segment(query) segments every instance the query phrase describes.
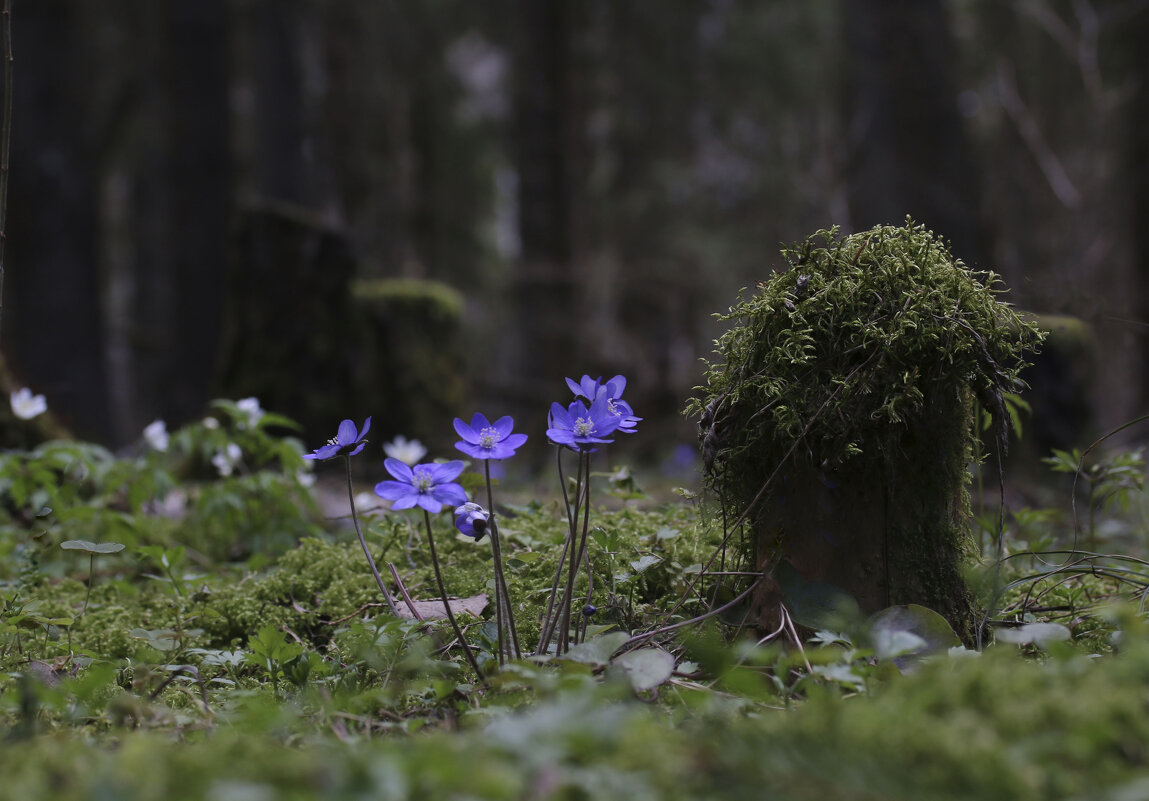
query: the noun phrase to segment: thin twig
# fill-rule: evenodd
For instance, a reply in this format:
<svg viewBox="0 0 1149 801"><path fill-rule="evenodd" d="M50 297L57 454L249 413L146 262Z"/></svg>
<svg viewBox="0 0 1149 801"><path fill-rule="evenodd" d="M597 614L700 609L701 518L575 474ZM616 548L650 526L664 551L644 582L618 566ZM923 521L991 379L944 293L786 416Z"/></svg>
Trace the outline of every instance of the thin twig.
<svg viewBox="0 0 1149 801"><path fill-rule="evenodd" d="M636 635L624 642L616 652L632 647L654 637L662 635L686 626L693 625L715 616L735 606L751 594L763 580L764 575L760 573L758 578L743 592L725 604L693 618Z"/></svg>

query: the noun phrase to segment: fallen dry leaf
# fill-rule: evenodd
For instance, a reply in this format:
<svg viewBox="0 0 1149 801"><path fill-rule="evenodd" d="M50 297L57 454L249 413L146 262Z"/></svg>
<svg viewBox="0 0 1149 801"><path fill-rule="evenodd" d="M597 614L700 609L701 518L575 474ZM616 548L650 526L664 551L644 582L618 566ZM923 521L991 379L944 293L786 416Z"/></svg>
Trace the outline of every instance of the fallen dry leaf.
<svg viewBox="0 0 1149 801"><path fill-rule="evenodd" d="M449 599L448 603L452 612L457 616L463 613L479 618L489 601L488 594L479 594L468 598L456 599ZM437 619L446 617L445 607L440 599L434 600L413 600L412 602L422 619ZM396 604L401 617L408 619L415 619L405 603L401 599Z"/></svg>

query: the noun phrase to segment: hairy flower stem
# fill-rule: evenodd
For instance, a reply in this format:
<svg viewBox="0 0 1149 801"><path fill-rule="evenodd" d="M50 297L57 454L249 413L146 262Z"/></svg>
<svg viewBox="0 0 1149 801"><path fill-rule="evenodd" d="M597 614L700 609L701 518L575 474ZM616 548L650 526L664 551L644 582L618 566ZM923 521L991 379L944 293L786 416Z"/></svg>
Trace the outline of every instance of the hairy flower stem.
<svg viewBox="0 0 1149 801"><path fill-rule="evenodd" d="M552 638L558 617L554 613L563 569L567 556L571 552L576 530L577 508L572 509L562 468L562 459L563 447L559 446L556 451L559 477L568 519L568 533L555 571L539 643L535 653L540 656L545 653ZM580 469L576 483L576 504L582 494Z"/></svg>
<svg viewBox="0 0 1149 801"><path fill-rule="evenodd" d="M500 653L500 663L502 659L502 652L505 644L511 657L515 659L521 659L521 652L514 618L505 577L501 548L501 544L494 507L490 470L490 460L484 460L491 542L495 574L496 602L497 622L499 627Z"/></svg>
<svg viewBox="0 0 1149 801"><path fill-rule="evenodd" d="M586 550L589 522L589 495L590 453L580 453L580 461L579 470L581 478L580 491L580 498L576 500L576 504L573 517L575 524L571 532L571 545L578 544L572 549L567 580L559 615L560 647L556 652L563 653L569 650L571 617L575 581ZM581 537L579 537L577 527L580 508L583 522Z"/></svg>
<svg viewBox="0 0 1149 801"><path fill-rule="evenodd" d="M433 536L430 515L428 511L424 508L424 517L435 576L448 620L468 660L476 674L480 683L486 684L485 676L469 646L450 606L441 571Z"/></svg>
<svg viewBox="0 0 1149 801"><path fill-rule="evenodd" d="M396 618L400 617L398 610L390 593L386 587L369 549L358 520L353 491L350 460L350 455L344 455L346 470L348 493L353 522L359 541L377 585L387 604L390 612Z"/></svg>

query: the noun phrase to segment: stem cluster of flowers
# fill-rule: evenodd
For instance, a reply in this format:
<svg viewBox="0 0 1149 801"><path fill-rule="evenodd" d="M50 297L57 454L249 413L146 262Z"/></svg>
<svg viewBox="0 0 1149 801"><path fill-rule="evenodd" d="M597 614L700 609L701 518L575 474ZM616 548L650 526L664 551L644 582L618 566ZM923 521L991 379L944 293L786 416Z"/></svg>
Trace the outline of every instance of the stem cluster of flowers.
<svg viewBox="0 0 1149 801"><path fill-rule="evenodd" d="M467 498L464 488L455 481L466 467L461 460L412 464L390 455L383 463L391 478L377 483L374 494L390 502L392 510L422 509L435 578L448 620L470 664L481 682L485 675L453 613L442 576L430 516L453 508L456 530L478 542L489 535L494 565L494 601L497 636L497 658L500 666L523 655L503 565L502 548L492 491L491 462L508 459L527 441L527 435L514 432L514 420L508 415L492 421L479 412L468 422L456 417L453 425L460 439L454 446L463 453L483 463L487 508ZM616 432L633 433L639 419L621 398L627 381L620 375L607 381L584 376L578 383L568 378L567 383L576 398L566 406L554 402L549 413L547 438L557 446L559 476L567 515L568 531L547 603L540 641L534 654L563 653L585 637L594 589L587 544L590 507L590 455ZM399 617L399 610L375 563L357 517L349 458L363 451L372 420L368 416L361 429L351 420L343 420L335 437L303 458L321 461L342 457L345 463L349 501L355 530L372 574L391 614ZM572 499L563 474L563 453L568 450L577 453L575 489ZM587 573L587 591L579 619L573 619L575 589L580 569Z"/></svg>

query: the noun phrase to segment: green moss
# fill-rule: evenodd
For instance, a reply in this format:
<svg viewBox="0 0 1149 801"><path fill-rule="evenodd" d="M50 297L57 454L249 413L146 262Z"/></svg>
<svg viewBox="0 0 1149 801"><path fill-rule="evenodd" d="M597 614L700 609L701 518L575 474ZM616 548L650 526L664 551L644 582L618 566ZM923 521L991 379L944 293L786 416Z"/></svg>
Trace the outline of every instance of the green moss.
<svg viewBox="0 0 1149 801"><path fill-rule="evenodd" d="M902 227L885 226L843 237L836 230L822 231L781 252L789 267L747 293L721 318L732 326L717 342L718 359L706 368L706 382L687 410L701 421L706 479L732 518L748 512L753 535L752 564L763 570L787 559L802 576L847 590L868 613L895 604L918 603L940 611L968 644L975 642L972 601L958 565L968 551L968 468L974 439L973 399L994 415L1003 448L1008 419L1004 394L1017 391L1024 356L1039 345L1043 334L1004 303L997 275L967 269L932 232L909 221ZM756 598L761 624L772 629L781 594L767 584Z"/></svg>
<svg viewBox="0 0 1149 801"><path fill-rule="evenodd" d="M1063 798L1140 798L1149 764L1149 718L1144 713L1149 661L1143 633L1132 632L1127 652L1101 661L1069 656L1038 663L1020 659L1012 649L996 649L976 659L940 659L910 677L895 677L865 696L846 699L827 692L792 710L759 708L747 715L710 692L710 704L678 704L673 710L620 697L615 686L583 682L525 708L410 737L349 737L343 725L370 714L334 716L307 710L302 699L255 700L228 710L207 732L147 732L147 716L130 718L141 730L117 728L105 736L58 730L6 742L0 752L0 798L120 799L236 797L331 798L523 798L545 785L547 798L719 799L772 798L805 801L825 799L1032 801ZM688 688L671 684L661 694L670 704Z"/></svg>
<svg viewBox="0 0 1149 801"><path fill-rule="evenodd" d="M354 281L352 287L352 297L363 303L402 306L417 306L426 309L428 316L440 322L458 320L462 315L464 303L462 294L454 288L441 282L426 280L397 278Z"/></svg>
<svg viewBox="0 0 1149 801"><path fill-rule="evenodd" d="M876 457L889 446L888 429L924 410L935 386L968 387L992 410L999 407L1001 392L1013 391L1024 354L1038 345L1043 335L1000 299L1003 288L996 274L967 269L933 233L908 221L904 227L882 226L843 238L836 229L821 231L781 252L788 266L750 292L744 291L729 312L718 317L732 326L716 343L717 360L707 365L706 382L687 409L704 427L708 478L745 503L761 486L765 472L792 455L816 465L839 465L864 452Z"/></svg>
<svg viewBox="0 0 1149 801"><path fill-rule="evenodd" d="M420 438L430 445L448 446L449 442L440 433L442 420L451 418L466 404L466 368L462 335L463 298L457 290L436 282L405 279L358 281L353 287L354 310L359 320L357 340L362 350L355 377L356 398L362 409L387 410L386 418L375 417L382 436L389 437L399 433Z"/></svg>

